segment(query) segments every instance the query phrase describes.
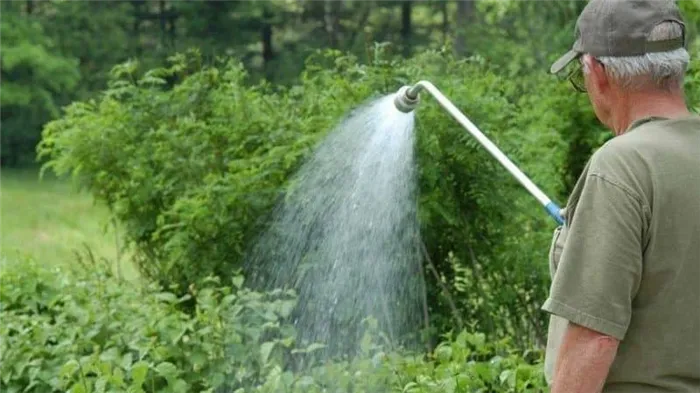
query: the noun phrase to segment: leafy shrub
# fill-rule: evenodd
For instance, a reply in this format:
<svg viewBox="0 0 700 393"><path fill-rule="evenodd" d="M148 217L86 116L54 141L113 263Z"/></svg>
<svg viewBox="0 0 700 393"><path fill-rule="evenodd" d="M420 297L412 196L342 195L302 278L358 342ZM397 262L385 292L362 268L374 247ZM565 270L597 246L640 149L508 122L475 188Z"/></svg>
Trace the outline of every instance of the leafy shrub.
<svg viewBox="0 0 700 393"><path fill-rule="evenodd" d="M268 86L245 87L246 71L231 62L223 68L199 67L197 56L192 58L176 57L171 68L151 70L140 79L132 81L137 70L131 62L114 69L115 79L100 101L75 103L68 108L65 117L46 126L41 152L55 158L51 165L61 172L74 171L84 185L113 209L115 215L125 222L128 237L137 247L138 264L143 273L165 285L179 284L181 292L191 283L211 274L224 276L240 265L243 253L258 218L265 214L279 194L280 186L331 121L340 111L328 103L339 95L337 90L350 90L341 85L323 94L317 91L307 94L303 88L281 93L270 92ZM164 88L171 80L179 81L173 86Z"/></svg>
<svg viewBox="0 0 700 393"><path fill-rule="evenodd" d="M458 59L444 52L427 52L406 61L386 57L379 46L370 64L359 64L355 58L335 51L318 52L309 59L300 82L291 88L274 88L264 83L250 84L245 70L235 62L204 66L197 54L174 56L169 68L149 70L141 76L135 62L116 66L110 87L99 100L71 104L64 117L46 126L39 152L58 173L71 173L121 220L135 249L136 261L145 276L183 296L191 283L211 275L228 280L231 272L242 267L245 256L275 202L283 196L289 177L346 112L373 97L396 91L402 85L424 79L432 81L550 197L562 205L591 152L609 136L596 119L585 96L574 93L568 84L548 75L514 79L503 76L504 71L477 58ZM433 100L426 96L417 112L417 150L419 177L419 216L425 251L432 336L453 326L472 327L493 337L515 337L523 349L542 342L546 333L546 315L539 309L549 285L546 258L553 223L538 203L491 156ZM688 77L689 98L698 99L697 58Z"/></svg>
<svg viewBox="0 0 700 393"><path fill-rule="evenodd" d="M31 261L4 269L1 279L0 304L3 324L0 328L0 376L2 391L21 392L163 391L179 392L196 391L211 391L227 382L240 386L254 385L265 373L266 361L258 356L261 343L291 336L290 327L279 323L279 319L289 313L295 303L292 295L285 293L261 294L238 288L242 281L242 276L233 276L232 286L220 286L214 278L201 287L191 287L188 294L180 297L155 285L142 288L118 280L92 265L82 273L45 269ZM191 316L179 310L178 304L191 297L195 299L196 307Z"/></svg>
<svg viewBox="0 0 700 393"><path fill-rule="evenodd" d="M376 324L369 321L360 356L350 361L320 364L314 362L313 354L318 345L302 348L295 345L291 328L279 320L291 310L295 298L289 293L257 293L239 287L242 277L236 275L230 286L223 286L214 279L202 287L191 288L189 296L196 298L196 312L190 315L180 312L177 306L183 299L155 285L140 288L129 282L120 282L96 266L85 265L91 270L50 270L32 261L5 267L0 283L0 390L8 392L206 392L223 391L250 392L347 392L351 391L404 392L474 392L478 391L511 392L544 392L540 352L522 353L513 350L507 341L487 342L484 334L463 332L446 338L433 353L426 355L385 351L377 340Z"/></svg>
<svg viewBox="0 0 700 393"><path fill-rule="evenodd" d="M291 392L370 392L436 393L449 392L548 392L540 362L541 354L537 352L525 354L510 350L506 342L486 343L484 334L463 332L454 337L448 336L428 357L397 353L386 353L379 350L368 352L366 356L350 362L340 362L323 365L303 374L294 374L278 368L271 372L263 384L252 391L269 393L282 391Z"/></svg>

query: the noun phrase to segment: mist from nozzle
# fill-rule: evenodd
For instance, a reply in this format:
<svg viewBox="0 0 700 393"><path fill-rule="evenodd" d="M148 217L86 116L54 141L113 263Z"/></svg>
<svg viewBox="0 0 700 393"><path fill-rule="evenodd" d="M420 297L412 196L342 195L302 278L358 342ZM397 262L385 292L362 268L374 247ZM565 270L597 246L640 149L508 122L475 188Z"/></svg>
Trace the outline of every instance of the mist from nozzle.
<svg viewBox="0 0 700 393"><path fill-rule="evenodd" d="M378 329L386 335L389 346L416 347L421 323L421 295L425 284L420 272L419 235L416 206L416 171L414 159L414 115L396 111L393 94L388 94L355 110L328 135L301 169L290 181L290 187L276 208L267 229L246 259L248 279L264 289L291 288L298 294L298 303L291 316L298 334L297 340L302 346L322 342L326 347L314 352L314 356L325 361L334 357L353 356L361 352L364 335L368 326L362 319L369 317L376 319Z"/></svg>
<svg viewBox="0 0 700 393"><path fill-rule="evenodd" d="M413 111L418 105L420 103L420 99L417 93L413 93L411 86L404 86L397 91L394 100L395 108L404 113L409 113Z"/></svg>

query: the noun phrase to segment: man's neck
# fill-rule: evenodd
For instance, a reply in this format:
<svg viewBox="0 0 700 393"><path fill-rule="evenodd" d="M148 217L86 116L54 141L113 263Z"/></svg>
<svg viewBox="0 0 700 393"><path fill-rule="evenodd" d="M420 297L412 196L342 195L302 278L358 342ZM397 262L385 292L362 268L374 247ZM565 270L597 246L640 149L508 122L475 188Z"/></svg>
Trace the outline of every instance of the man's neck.
<svg viewBox="0 0 700 393"><path fill-rule="evenodd" d="M684 117L690 115L682 91L676 91L663 93L655 92L646 92L630 93L625 98L619 101L626 104L616 112L620 114L613 121L612 128L615 135L620 135L627 131L631 124L642 119L652 117L660 117L670 119Z"/></svg>

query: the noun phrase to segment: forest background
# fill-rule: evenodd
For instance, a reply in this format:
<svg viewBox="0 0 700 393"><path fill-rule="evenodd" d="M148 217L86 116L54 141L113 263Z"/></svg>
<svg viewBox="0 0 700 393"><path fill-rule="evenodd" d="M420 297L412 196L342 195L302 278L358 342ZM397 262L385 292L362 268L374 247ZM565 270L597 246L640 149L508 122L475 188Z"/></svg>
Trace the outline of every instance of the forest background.
<svg viewBox="0 0 700 393"><path fill-rule="evenodd" d="M512 0L428 1L47 1L25 0L0 3L1 49L2 273L0 289L0 389L11 392L186 391L253 391L546 392L541 370L542 350L547 331L547 316L539 309L549 288L548 251L554 225L534 199L435 103L427 99L417 113L418 203L424 255L425 300L420 351L395 348L382 341L381 328L369 320L353 321L368 327L356 357L321 363L313 355L321 347L298 344L288 317L293 314L295 294L283 292L257 292L245 286L244 255L292 174L343 116L369 99L422 79L431 80L554 200L563 204L587 160L611 135L598 122L585 95L575 92L567 82L548 74L549 65L571 45L574 23L586 1L516 1ZM692 61L686 81L689 106L697 111L700 104L699 0L680 0L688 28ZM47 170L39 181L39 165Z"/></svg>

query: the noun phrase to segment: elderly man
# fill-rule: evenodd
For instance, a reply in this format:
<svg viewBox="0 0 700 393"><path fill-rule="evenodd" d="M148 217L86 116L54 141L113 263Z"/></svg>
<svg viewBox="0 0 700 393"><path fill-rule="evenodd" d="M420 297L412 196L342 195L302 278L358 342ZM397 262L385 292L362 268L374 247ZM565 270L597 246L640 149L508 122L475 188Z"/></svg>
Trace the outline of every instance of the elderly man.
<svg viewBox="0 0 700 393"><path fill-rule="evenodd" d="M591 0L578 19L574 47L552 66L552 74L573 66L568 75L576 88L587 93L597 117L616 135L591 157L562 212L566 223L555 231L550 253L551 292L543 307L551 316L545 366L545 371L552 393L617 393L700 392L700 116L690 113L686 105L682 85L689 58L684 22L674 3L669 0Z"/></svg>

